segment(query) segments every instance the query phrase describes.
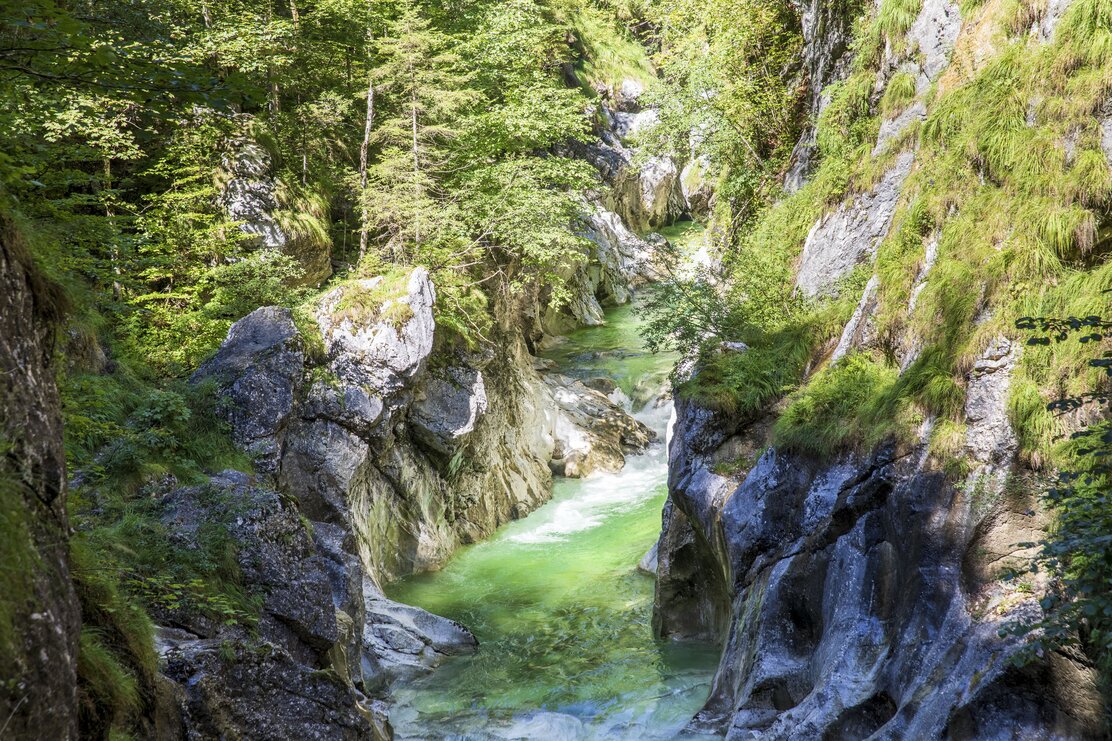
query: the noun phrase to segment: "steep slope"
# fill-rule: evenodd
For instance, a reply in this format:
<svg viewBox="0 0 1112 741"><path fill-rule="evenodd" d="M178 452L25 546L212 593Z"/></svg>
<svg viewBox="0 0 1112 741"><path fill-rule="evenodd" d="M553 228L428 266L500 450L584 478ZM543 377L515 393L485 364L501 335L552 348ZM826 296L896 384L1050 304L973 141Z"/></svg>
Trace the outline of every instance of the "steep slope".
<svg viewBox="0 0 1112 741"><path fill-rule="evenodd" d="M1000 636L1001 628L1039 615L1039 579L1004 580L1009 568L1024 567L1050 520L1039 508L1034 467L1053 453L1049 442L1062 427L1041 409L1064 388L1099 382L1069 350L1024 349L1013 322L1024 314L1105 313L1108 272L1102 245L1109 193L1106 102L1112 90L1107 44L1112 20L1102 3L953 3L885 0L852 25L852 9L818 2L804 8L805 62L817 92L811 99L817 127L800 141L786 183L791 194L755 226L751 243L784 261L797 294L840 319L815 329L799 390L782 402L739 413L699 392L700 369L682 385L659 558L655 623L662 636L718 635L725 646L712 695L692 727L725 732L728 738L1096 738L1103 733L1104 711L1091 661L1079 653L1053 652L1021 669L1010 662L1021 641Z"/></svg>

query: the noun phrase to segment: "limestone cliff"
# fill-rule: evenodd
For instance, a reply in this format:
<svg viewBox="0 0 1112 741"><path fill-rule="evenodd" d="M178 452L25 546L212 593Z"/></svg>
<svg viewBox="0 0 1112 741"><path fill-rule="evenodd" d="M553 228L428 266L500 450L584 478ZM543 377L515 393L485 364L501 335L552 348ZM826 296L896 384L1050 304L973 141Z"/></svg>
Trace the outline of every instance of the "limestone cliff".
<svg viewBox="0 0 1112 741"><path fill-rule="evenodd" d="M434 317L435 287L423 268L399 280L381 278L345 282L319 298L309 336L297 328L289 309L262 307L233 325L219 352L194 375L195 382L214 382L235 441L255 459L256 476L225 471L205 485L168 491L160 501L163 518L185 547L198 538L199 523L223 521L236 544L240 570L260 605L256 636L186 613L159 615L165 672L183 688L183 722L188 733L220 735L253 731L278 738L300 733L325 738L390 737L384 703L392 681L425 673L451 655L475 650L476 640L464 626L386 598L381 588L392 579L440 566L459 546L490 535L500 524L528 513L550 497L553 470L573 477L622 467L625 454L645 448L653 433L602 394L573 379L536 370L518 328L496 325L498 341L476 352L439 328ZM268 692L289 698L278 715L268 714ZM245 695L233 690L240 683L251 688Z"/></svg>
<svg viewBox="0 0 1112 741"><path fill-rule="evenodd" d="M784 404L744 418L680 399L670 453L669 495L658 552L655 627L663 637L717 637L724 647L710 697L691 728L722 733L729 739L1098 738L1103 734L1103 707L1090 661L1078 653L1054 652L1021 668L1009 661L1019 648L1018 638L1001 638L1000 629L1020 618L1039 615L1038 586L1002 579L1007 568L1026 564L1028 544L1046 532L1050 520L1036 502L1039 485L1022 460L1009 406L1023 353L1020 341L989 321L997 309L983 284L972 284L971 325L979 330L977 350L954 379L961 399L948 423L963 432L943 455L936 441L938 417L927 413L912 436L823 456L777 446L772 429ZM965 18L957 3L925 0L900 35L881 49L867 105L877 106L896 74L908 88L909 101L883 115L867 161L875 168L863 184L825 207L802 242L794 278L797 293L820 300L842 289L838 280L853 273L871 275L844 330L820 347L809 371L818 372L852 353L889 352L896 372L907 373L921 357L923 330L892 338L877 328L891 325L891 265L875 265L879 245L894 232L894 214L934 184L916 176L920 166L918 131L939 88L953 89L974 76L1012 32L1016 51L1038 56L1071 3L1051 3L1026 18L1026 27L997 32L996 3L968 7ZM849 24L839 4L809 3L803 9L814 117L829 103L821 88L849 74ZM901 316L911 316L932 280L938 290L939 235L935 230L914 243L924 257L908 269ZM785 186L796 192L815 168L814 130L801 139ZM959 468L945 466L945 456L964 462ZM942 217L960 212L956 198Z"/></svg>

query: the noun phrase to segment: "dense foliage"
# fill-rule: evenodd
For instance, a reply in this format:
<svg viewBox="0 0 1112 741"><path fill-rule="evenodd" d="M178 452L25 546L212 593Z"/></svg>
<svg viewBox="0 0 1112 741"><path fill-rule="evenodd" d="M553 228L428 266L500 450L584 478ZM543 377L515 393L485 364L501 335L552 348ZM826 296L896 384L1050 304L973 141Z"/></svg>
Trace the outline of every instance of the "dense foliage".
<svg viewBox="0 0 1112 741"><path fill-rule="evenodd" d="M285 304L304 317L322 282L428 267L437 285L439 325L472 346L488 341L494 304L503 297L540 284L559 302L563 278L584 252L577 226L583 189L598 185L588 165L553 155L553 144L589 135L592 89L645 56L615 21L611 6L583 0L483 0L463 4L440 0L127 0L28 0L5 4L0 21L0 209L17 224L44 269L65 288L75 306L60 342L67 456L72 476L71 509L77 531L72 560L87 624L81 640L82 723L90 735L127 728L152 700L149 609L165 611L184 605L251 628L253 608L217 522L201 553L170 548L151 498L168 485L199 480L216 469L248 466L215 419L209 390L184 380L223 339L231 323L260 305ZM232 200L246 193L267 203L265 234L235 218ZM3 532L18 531L18 521L2 506ZM0 644L11 633L0 612Z"/></svg>
<svg viewBox="0 0 1112 741"><path fill-rule="evenodd" d="M1106 409L1112 398L1106 390L1058 398L1047 405L1047 411L1066 419L1073 428L1066 446L1073 461L1057 474L1056 482L1043 493L1043 499L1057 516L1053 532L1039 543L1025 545L1039 549L1030 569L1032 573L1044 572L1051 580L1050 591L1041 599L1044 614L1037 620L1011 625L1008 630L1032 636L1025 659L1040 651L1060 649L1080 643L1097 661L1106 683L1112 675L1112 596L1107 588L1112 579L1112 425L1106 418ZM1098 347L1112 327L1112 322L1093 315L1067 318L1025 317L1016 323L1020 329L1038 333L1027 342L1031 346L1048 346L1055 343L1076 342L1084 348ZM1090 366L1112 377L1112 352L1105 352L1089 361Z"/></svg>

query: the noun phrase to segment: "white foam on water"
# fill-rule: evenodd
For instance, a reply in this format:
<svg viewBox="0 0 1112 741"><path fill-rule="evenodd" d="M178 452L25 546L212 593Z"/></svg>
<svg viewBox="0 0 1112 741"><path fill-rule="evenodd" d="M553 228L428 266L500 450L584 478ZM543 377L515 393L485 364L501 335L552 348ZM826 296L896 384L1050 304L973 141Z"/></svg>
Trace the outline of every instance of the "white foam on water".
<svg viewBox="0 0 1112 741"><path fill-rule="evenodd" d="M550 543L566 540L567 536L603 525L609 515L618 514L628 510L628 505L635 504L655 495L667 479L667 455L664 440L667 427L672 414L671 401L650 402L635 416L658 432L658 438L644 454L628 457L624 468L616 473L597 472L583 479L560 481L562 487L578 487L578 491L567 499L534 514L528 521L534 523L531 528L507 537L512 542L531 544Z"/></svg>

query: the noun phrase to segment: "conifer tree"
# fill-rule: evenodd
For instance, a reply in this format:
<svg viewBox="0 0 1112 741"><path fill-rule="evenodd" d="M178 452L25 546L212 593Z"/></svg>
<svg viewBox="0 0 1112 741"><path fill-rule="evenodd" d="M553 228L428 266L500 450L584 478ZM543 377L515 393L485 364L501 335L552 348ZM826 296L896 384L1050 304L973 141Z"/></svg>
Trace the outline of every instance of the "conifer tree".
<svg viewBox="0 0 1112 741"><path fill-rule="evenodd" d="M452 223L452 209L445 204L441 180L452 140L457 136L460 116L477 95L468 86L468 75L460 70L460 59L452 49L450 36L434 28L415 1L405 0L398 18L389 24L387 33L376 44L381 63L374 73L385 109L374 138L381 149L379 159L371 169L369 190L363 197L372 199L368 210L387 237L388 251L394 259L414 258L425 244L433 241Z"/></svg>

